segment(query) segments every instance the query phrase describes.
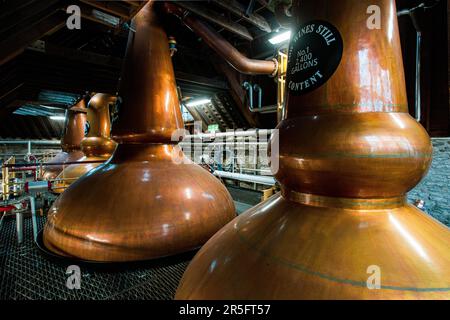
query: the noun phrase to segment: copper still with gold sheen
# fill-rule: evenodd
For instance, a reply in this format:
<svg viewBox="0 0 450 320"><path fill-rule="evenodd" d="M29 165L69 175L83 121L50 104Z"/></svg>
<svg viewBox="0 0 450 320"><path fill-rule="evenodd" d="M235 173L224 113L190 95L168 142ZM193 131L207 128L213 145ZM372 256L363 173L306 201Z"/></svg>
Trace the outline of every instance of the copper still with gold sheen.
<svg viewBox="0 0 450 320"><path fill-rule="evenodd" d="M407 202L405 196L422 178L430 165L432 149L427 132L408 113L404 75L395 4L394 0L303 0L294 2L292 10L297 26L291 38L288 67L286 115L273 139L279 139L279 170L274 174L282 187L281 192L239 216L210 239L196 255L186 270L176 294L176 299L450 299L450 230ZM381 29L368 29L367 7L377 4L381 9Z"/></svg>
<svg viewBox="0 0 450 320"><path fill-rule="evenodd" d="M66 121L62 138L61 139L61 147L62 151L49 161L46 163L58 163L78 161L79 159L83 157L83 153L80 148L80 143L84 137L86 118L86 97L83 97L73 106L66 111ZM63 169L63 165L47 166L43 173L43 179L48 180L54 180Z"/></svg>
<svg viewBox="0 0 450 320"><path fill-rule="evenodd" d="M64 169L58 176L57 181L53 184L52 191L56 193L62 193L66 188L80 177L100 165L102 163L82 163L89 161L105 161L109 159L114 151L117 145L110 137L111 126L110 115L110 105L115 103L117 98L107 94L97 93L90 99L87 110L87 121L89 130L86 136L81 142L81 149L84 155L83 157L79 159L80 164L73 164Z"/></svg>
<svg viewBox="0 0 450 320"><path fill-rule="evenodd" d="M130 33L124 72L120 94L123 100L120 110L118 122L114 124L113 137L119 144L111 159L103 165L76 181L58 198L50 210L47 223L44 230L44 243L48 249L58 254L81 259L100 261L127 261L151 259L175 254L199 247L223 226L235 217L235 208L230 195L226 189L213 175L185 158L177 144L179 139L176 130L184 128L176 90L174 73L170 56L167 36L159 24L151 3L147 3L133 21L135 33ZM175 131L176 139L171 139Z"/></svg>

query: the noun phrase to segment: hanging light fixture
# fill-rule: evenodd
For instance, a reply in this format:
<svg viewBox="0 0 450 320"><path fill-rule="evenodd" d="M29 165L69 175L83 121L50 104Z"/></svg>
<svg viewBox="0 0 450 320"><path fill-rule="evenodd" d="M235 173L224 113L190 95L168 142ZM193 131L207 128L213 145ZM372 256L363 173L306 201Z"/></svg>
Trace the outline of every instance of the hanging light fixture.
<svg viewBox="0 0 450 320"><path fill-rule="evenodd" d="M62 193L66 188L80 177L98 166L110 158L115 149L117 144L110 137L111 126L110 117L110 106L116 102L116 97L107 94L97 93L90 99L87 110L87 125L88 131L85 138L81 142L81 149L84 156L78 160L81 164L72 164L66 167L58 176L52 188L53 193Z"/></svg>
<svg viewBox="0 0 450 320"><path fill-rule="evenodd" d="M151 259L170 255L198 248L223 226L235 217L234 204L227 190L213 175L185 158L177 144L179 135L176 130L184 129L175 84L175 79L166 35L153 11L153 3L148 2L135 17L129 41L120 95L123 101L117 122L113 128L113 137L119 144L110 160L82 177L73 184L58 198L50 209L43 236L45 246L50 250L61 255L79 259L99 261L130 261Z"/></svg>
<svg viewBox="0 0 450 320"><path fill-rule="evenodd" d="M80 144L84 136L84 131L86 119L86 101L87 97L83 97L73 106L66 111L66 116L64 117L66 121L62 138L61 139L61 145L62 151L46 163L60 163L76 161L83 157L83 153L80 148ZM55 165L53 166L47 166L43 172L43 178L46 180L51 180L56 178L63 169L63 165Z"/></svg>
<svg viewBox="0 0 450 320"><path fill-rule="evenodd" d="M450 230L406 201L406 193L414 187L426 173L431 162L432 148L426 130L408 114L402 56L394 0L343 0L339 1L317 0L293 1L292 13L297 25L291 39L286 83L287 95L286 115L273 139L279 139L279 169L275 175L281 186L282 192L242 214L211 238L196 255L186 270L176 294L176 299L450 299ZM380 7L380 28L369 28L367 8L373 5Z"/></svg>

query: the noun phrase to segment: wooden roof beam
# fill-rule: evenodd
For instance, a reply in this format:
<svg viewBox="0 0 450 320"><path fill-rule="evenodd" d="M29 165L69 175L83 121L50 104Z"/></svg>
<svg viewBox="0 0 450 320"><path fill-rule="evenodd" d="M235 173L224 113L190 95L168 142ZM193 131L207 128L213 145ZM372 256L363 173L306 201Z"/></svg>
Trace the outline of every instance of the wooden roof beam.
<svg viewBox="0 0 450 320"><path fill-rule="evenodd" d="M1 65L14 58L25 50L28 45L48 34L53 32L59 29L65 25L66 20L65 16L57 12L34 25L31 25L26 28L20 30L6 39L0 42L0 65Z"/></svg>
<svg viewBox="0 0 450 320"><path fill-rule="evenodd" d="M246 40L251 41L253 40L253 37L247 29L243 26L237 23L232 22L212 10L206 9L204 5L202 6L195 3L188 2L184 1L176 2L181 7L188 10L197 15L233 33Z"/></svg>
<svg viewBox="0 0 450 320"><path fill-rule="evenodd" d="M252 13L246 16L246 8L237 1L235 0L214 0L214 3L224 9L229 11L233 14L259 28L261 30L270 33L272 30L269 24L264 17L256 13Z"/></svg>
<svg viewBox="0 0 450 320"><path fill-rule="evenodd" d="M122 5L116 1L105 1L83 0L78 0L81 2L89 5L98 9L102 10L106 12L120 17L127 20L130 19L131 13L131 11L126 6Z"/></svg>

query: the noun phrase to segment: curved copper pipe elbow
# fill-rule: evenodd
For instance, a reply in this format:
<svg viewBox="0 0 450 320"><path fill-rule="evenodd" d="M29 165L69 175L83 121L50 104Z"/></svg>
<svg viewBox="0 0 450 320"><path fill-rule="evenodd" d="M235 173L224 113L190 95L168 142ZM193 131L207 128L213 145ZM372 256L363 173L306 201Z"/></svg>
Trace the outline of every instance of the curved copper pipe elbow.
<svg viewBox="0 0 450 320"><path fill-rule="evenodd" d="M290 12L290 6L286 4L282 3L280 3L275 7L274 12L275 17L277 22L279 23L281 27L289 29L292 25L293 25L294 21Z"/></svg>
<svg viewBox="0 0 450 320"><path fill-rule="evenodd" d="M167 13L175 15L189 28L202 38L204 42L220 55L223 58L234 68L241 73L253 75L263 74L275 76L278 70L278 62L275 60L268 61L264 60L251 59L245 56L241 53L224 38L219 34L200 21L189 15L189 11L183 9L169 2L164 2L162 6Z"/></svg>

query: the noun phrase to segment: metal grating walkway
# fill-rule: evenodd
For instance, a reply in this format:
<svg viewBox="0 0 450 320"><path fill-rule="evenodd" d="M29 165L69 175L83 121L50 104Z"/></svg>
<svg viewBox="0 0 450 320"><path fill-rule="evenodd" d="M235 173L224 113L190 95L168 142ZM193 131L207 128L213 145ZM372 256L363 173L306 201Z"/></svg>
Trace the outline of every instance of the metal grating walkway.
<svg viewBox="0 0 450 320"><path fill-rule="evenodd" d="M71 290L66 287L67 278L66 271L69 264L66 265L49 260L43 256L33 241L31 219L24 219L24 241L21 245L17 244L14 218L5 219L0 235L0 300L7 299L19 300L28 299L87 300L91 299L98 300L114 299L127 300L143 299L154 300L163 300L172 299L181 277L193 254L189 254L168 259L163 259L126 269L108 270L81 266L81 288ZM38 218L38 228L42 228L46 218Z"/></svg>

